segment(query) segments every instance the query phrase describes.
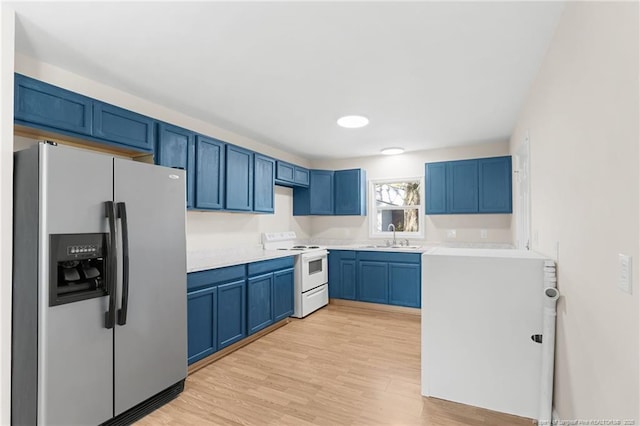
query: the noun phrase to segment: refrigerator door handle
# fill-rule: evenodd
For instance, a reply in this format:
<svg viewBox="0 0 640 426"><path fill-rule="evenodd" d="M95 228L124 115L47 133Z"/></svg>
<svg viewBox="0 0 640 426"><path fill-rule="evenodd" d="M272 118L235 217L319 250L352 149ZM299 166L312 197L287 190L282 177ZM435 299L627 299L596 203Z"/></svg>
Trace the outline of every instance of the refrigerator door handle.
<svg viewBox="0 0 640 426"><path fill-rule="evenodd" d="M116 263L117 256L116 249L116 224L115 207L113 201L106 201L105 204L106 216L108 220L109 228L107 243L107 255L106 259L107 263L107 284L109 295L109 309L105 314L105 328L110 329L114 327L115 323L116 297L116 274L117 270Z"/></svg>
<svg viewBox="0 0 640 426"><path fill-rule="evenodd" d="M122 271L123 275L122 282L122 303L121 308L118 311L117 325L125 325L127 320L129 285L129 255L128 232L128 226L126 210L126 206L124 202L117 202L117 213L118 217L121 221L122 249L122 260L123 258Z"/></svg>

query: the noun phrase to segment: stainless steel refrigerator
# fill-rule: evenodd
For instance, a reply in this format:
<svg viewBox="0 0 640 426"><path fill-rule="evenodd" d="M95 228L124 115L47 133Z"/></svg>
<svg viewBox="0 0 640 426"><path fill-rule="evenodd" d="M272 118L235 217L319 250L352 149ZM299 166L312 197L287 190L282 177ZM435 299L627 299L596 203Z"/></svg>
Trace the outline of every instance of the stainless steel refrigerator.
<svg viewBox="0 0 640 426"><path fill-rule="evenodd" d="M128 424L178 395L183 390L186 373L186 253L185 230L185 175L183 171L138 162L52 143L41 143L15 154L14 197L14 244L12 378L12 424L79 425Z"/></svg>

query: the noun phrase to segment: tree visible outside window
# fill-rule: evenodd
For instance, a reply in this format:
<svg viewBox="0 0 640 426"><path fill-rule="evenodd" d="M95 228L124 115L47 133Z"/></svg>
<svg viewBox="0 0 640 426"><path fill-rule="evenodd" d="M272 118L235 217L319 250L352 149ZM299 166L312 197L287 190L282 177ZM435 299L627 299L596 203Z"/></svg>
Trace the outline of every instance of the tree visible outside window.
<svg viewBox="0 0 640 426"><path fill-rule="evenodd" d="M421 178L406 178L402 179L375 180L371 182L371 199L373 200L372 213L370 217L371 227L371 236L389 236L393 233L388 231L390 223L394 225L398 236L405 238L423 238L424 234L423 216L424 216L422 203L423 195L423 183Z"/></svg>

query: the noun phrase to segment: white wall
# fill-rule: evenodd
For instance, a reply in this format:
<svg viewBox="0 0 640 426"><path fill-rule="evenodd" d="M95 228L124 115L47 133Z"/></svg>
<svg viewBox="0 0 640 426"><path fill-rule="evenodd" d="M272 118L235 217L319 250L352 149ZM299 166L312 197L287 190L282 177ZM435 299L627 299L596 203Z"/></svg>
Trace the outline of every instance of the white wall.
<svg viewBox="0 0 640 426"><path fill-rule="evenodd" d="M293 206L292 189L275 186L275 214L255 214L212 212L197 212L193 211L187 213L187 251L211 249L256 246L261 244L261 232L293 231L297 233L298 238L310 238L311 217L294 217L292 211Z"/></svg>
<svg viewBox="0 0 640 426"><path fill-rule="evenodd" d="M639 301L638 272L640 268L639 231L639 79L639 3L573 2L567 4L550 48L525 104L511 141L514 152L529 130L531 146L531 180L533 248L554 258L559 243L558 285L562 295L558 308L555 392L554 404L561 419L635 419L639 423ZM618 277L618 253L633 255L633 296L616 289Z"/></svg>
<svg viewBox="0 0 640 426"><path fill-rule="evenodd" d="M4 4L0 4L0 52L2 52L0 60L0 424L10 424L11 347L12 255L12 217L13 195L13 80L15 33L15 14L12 8Z"/></svg>
<svg viewBox="0 0 640 426"><path fill-rule="evenodd" d="M424 176L425 162L443 161L506 155L510 154L508 141L502 141L443 149L411 152L395 156L378 156L336 160L314 161L312 167L320 169L338 169L361 168L366 170L368 179ZM426 215L426 230L424 242L477 242L512 243L512 216L504 214L492 214L488 215ZM311 231L314 238L368 240L369 234L368 217L325 217L319 216L313 218ZM449 229L456 229L456 239L446 238ZM487 239L482 239L479 233L483 229L487 230Z"/></svg>

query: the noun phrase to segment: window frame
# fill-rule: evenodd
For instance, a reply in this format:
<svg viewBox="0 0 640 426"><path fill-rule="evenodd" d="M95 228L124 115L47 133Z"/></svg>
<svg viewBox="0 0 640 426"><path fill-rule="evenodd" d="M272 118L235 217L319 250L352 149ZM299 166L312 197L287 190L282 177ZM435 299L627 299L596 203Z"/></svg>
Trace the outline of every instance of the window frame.
<svg viewBox="0 0 640 426"><path fill-rule="evenodd" d="M426 223L425 216L425 180L423 176L412 176L414 177L382 178L370 179L368 184L369 188L369 213L368 217L369 225L369 238L386 239L393 238L393 231L377 231L377 216L379 211L376 205L376 197L375 188L376 184L387 183L410 182L419 182L420 186L420 203L418 206L418 232L396 232L396 239L424 239ZM398 206L401 210L403 207Z"/></svg>

